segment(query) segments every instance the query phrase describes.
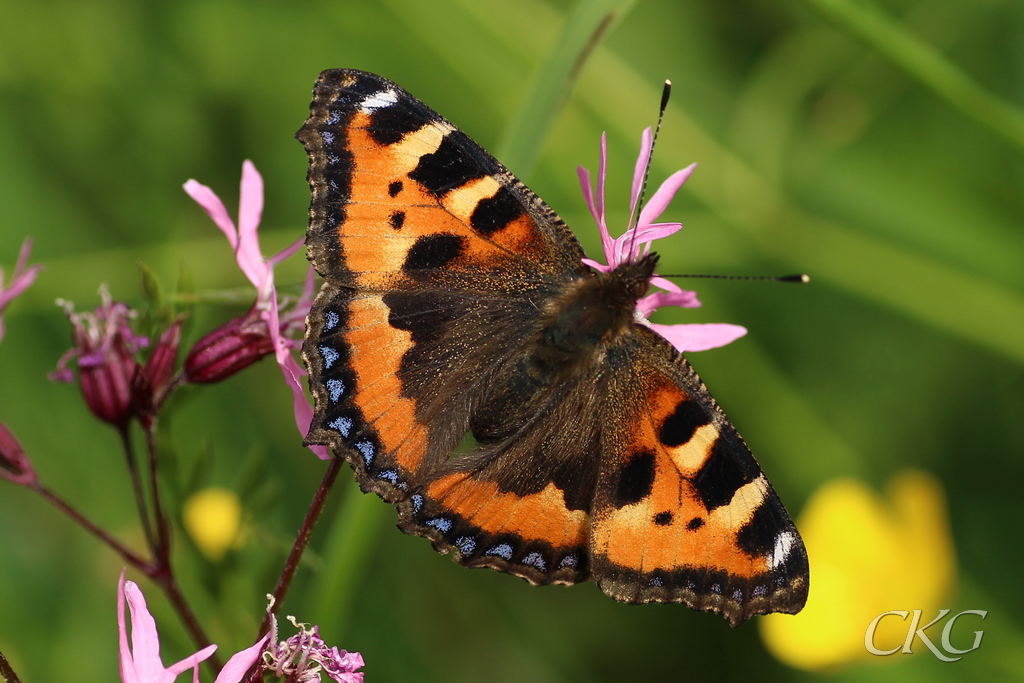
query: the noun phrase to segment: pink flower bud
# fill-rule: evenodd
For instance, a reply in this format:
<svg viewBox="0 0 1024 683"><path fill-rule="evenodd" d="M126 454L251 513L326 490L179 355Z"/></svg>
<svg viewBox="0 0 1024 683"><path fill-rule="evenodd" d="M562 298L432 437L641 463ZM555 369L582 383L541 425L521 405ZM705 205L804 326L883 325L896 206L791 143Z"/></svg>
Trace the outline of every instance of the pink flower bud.
<svg viewBox="0 0 1024 683"><path fill-rule="evenodd" d="M212 383L220 381L231 376L266 356L274 353L274 348L267 324L260 317L258 311L254 308L244 316L238 317L217 328L200 339L189 352L184 365L185 377L190 383Z"/></svg>
<svg viewBox="0 0 1024 683"><path fill-rule="evenodd" d="M0 477L8 480L16 484L27 486L35 486L38 482L36 474L26 453L16 438L2 422L0 422Z"/></svg>
<svg viewBox="0 0 1024 683"><path fill-rule="evenodd" d="M144 422L152 418L165 398L169 388L169 384L173 376L181 337L181 317L165 330L144 367L137 368L132 384L132 399L137 413Z"/></svg>

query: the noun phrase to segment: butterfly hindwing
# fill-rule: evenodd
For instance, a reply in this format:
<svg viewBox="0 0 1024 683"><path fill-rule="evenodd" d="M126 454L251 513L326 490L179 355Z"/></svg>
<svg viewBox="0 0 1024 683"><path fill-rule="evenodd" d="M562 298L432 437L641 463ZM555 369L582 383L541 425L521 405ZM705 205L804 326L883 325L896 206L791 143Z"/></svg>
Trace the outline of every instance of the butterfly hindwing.
<svg viewBox="0 0 1024 683"><path fill-rule="evenodd" d="M439 551L453 551L457 562L474 567L484 566L518 575L535 584L559 583L570 584L589 578L590 510L597 478L599 439L599 396L593 388L601 380L588 367L570 378L533 372L528 351L530 344L523 344L518 355L511 356L496 372L489 391L483 393L469 424L476 448L452 460L415 494L409 502L399 506L401 528L431 538Z"/></svg>
<svg viewBox="0 0 1024 683"><path fill-rule="evenodd" d="M745 444L686 361L665 340L639 325L620 351L625 357L614 370L610 390L632 398L617 405L607 403L603 422L612 427L604 433L602 463L595 498L590 542L592 571L603 591L625 602L682 602L693 608L721 613L734 625L757 613L798 611L806 601L808 563L802 541L779 498Z"/></svg>

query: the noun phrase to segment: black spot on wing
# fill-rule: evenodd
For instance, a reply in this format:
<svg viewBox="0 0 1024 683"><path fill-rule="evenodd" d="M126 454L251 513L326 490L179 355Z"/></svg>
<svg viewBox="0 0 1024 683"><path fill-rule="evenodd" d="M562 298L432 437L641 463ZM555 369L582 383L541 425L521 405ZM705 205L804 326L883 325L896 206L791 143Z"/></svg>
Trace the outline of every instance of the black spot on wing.
<svg viewBox="0 0 1024 683"><path fill-rule="evenodd" d="M684 400L677 405L675 411L667 417L661 426L658 433L659 441L665 446L674 448L687 443L693 436L696 429L711 422L709 413L695 401L689 400Z"/></svg>
<svg viewBox="0 0 1024 683"><path fill-rule="evenodd" d="M760 474L760 470L750 455L737 444L730 444L728 439L720 435L712 448L710 457L692 481L708 511L729 503L737 490L745 484L757 478Z"/></svg>
<svg viewBox="0 0 1024 683"><path fill-rule="evenodd" d="M673 513L669 511L663 511L656 514L653 519L654 523L659 526L667 526L671 524L673 519Z"/></svg>
<svg viewBox="0 0 1024 683"><path fill-rule="evenodd" d="M384 295L383 300L389 309L389 324L397 329L409 331L415 344L403 357L403 364L408 360L413 363L418 357L418 346L426 347L438 340L458 314L458 307L454 297L439 292L425 292L393 291Z"/></svg>
<svg viewBox="0 0 1024 683"><path fill-rule="evenodd" d="M401 211L396 211L391 214L389 218L389 222L392 228L396 230L400 230L403 226L406 218L405 212Z"/></svg>
<svg viewBox="0 0 1024 683"><path fill-rule="evenodd" d="M463 185L470 180L488 175L475 160L464 149L476 145L467 136L459 131L453 131L446 135L436 151L421 157L417 167L408 175L437 197L443 196L455 188Z"/></svg>
<svg viewBox="0 0 1024 683"><path fill-rule="evenodd" d="M775 508L779 503L768 499L756 510L749 521L737 534L737 545L746 553L751 556L765 556L773 551L778 534L790 524Z"/></svg>
<svg viewBox="0 0 1024 683"><path fill-rule="evenodd" d="M700 528L704 525L704 520L696 516L687 523L686 528L691 531L694 531Z"/></svg>
<svg viewBox="0 0 1024 683"><path fill-rule="evenodd" d="M620 470L612 504L619 508L641 501L651 493L655 474L655 454L650 451L642 451L635 454Z"/></svg>
<svg viewBox="0 0 1024 683"><path fill-rule="evenodd" d="M489 236L505 227L523 214L523 207L506 187L501 187L493 196L480 201L470 217L470 223L473 228L485 236Z"/></svg>
<svg viewBox="0 0 1024 683"><path fill-rule="evenodd" d="M416 112L399 104L376 109L370 116L370 122L366 130L376 142L383 145L390 145L399 142L407 135L418 130L428 123L428 120Z"/></svg>
<svg viewBox="0 0 1024 683"><path fill-rule="evenodd" d="M441 268L460 256L465 247L465 240L463 236L445 233L424 236L417 239L407 254L402 268L407 272L417 270L425 270Z"/></svg>
<svg viewBox="0 0 1024 683"><path fill-rule="evenodd" d="M394 181L389 184L388 189L389 196L393 198L397 196L401 192L403 188L403 183L400 181Z"/></svg>

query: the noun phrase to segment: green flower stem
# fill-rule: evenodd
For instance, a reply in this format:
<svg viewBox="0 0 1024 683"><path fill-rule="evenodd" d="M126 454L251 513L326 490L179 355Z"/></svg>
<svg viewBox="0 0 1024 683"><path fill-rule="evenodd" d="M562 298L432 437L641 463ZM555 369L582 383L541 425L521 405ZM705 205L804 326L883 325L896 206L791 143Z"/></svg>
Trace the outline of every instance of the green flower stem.
<svg viewBox="0 0 1024 683"><path fill-rule="evenodd" d="M865 42L946 101L977 122L987 127L1024 151L1024 111L981 87L962 70L934 48L913 35L876 8L865 2L854 3L849 0L804 0L842 28Z"/></svg>

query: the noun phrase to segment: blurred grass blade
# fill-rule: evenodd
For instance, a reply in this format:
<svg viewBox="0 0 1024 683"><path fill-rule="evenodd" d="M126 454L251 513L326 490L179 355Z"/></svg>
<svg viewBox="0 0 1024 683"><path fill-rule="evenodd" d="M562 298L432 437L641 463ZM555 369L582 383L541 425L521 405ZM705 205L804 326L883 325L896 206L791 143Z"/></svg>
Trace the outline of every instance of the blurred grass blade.
<svg viewBox="0 0 1024 683"><path fill-rule="evenodd" d="M617 22L621 20L635 4L635 0L581 0L569 15L554 48L535 73L525 98L517 113L512 119L497 149L497 156L508 167L521 176L527 176L534 167L545 138L584 64L594 49Z"/></svg>
<svg viewBox="0 0 1024 683"><path fill-rule="evenodd" d="M906 72L963 113L1024 150L1024 111L981 87L962 70L931 46L913 35L869 3L855 3L848 0L805 0L842 28L867 43Z"/></svg>
<svg viewBox="0 0 1024 683"><path fill-rule="evenodd" d="M323 546L324 570L316 573L313 585L307 593L307 608L311 622L320 625L322 631L337 639L342 639L351 616L353 598L362 585L363 576L368 568L368 560L384 516L393 513L392 507L384 503L375 495L365 494L350 480L342 502L329 525L329 535Z"/></svg>

